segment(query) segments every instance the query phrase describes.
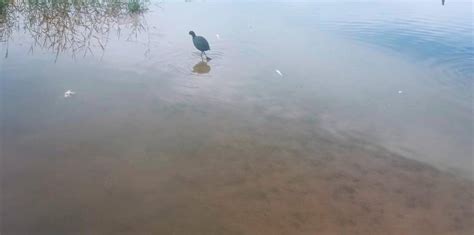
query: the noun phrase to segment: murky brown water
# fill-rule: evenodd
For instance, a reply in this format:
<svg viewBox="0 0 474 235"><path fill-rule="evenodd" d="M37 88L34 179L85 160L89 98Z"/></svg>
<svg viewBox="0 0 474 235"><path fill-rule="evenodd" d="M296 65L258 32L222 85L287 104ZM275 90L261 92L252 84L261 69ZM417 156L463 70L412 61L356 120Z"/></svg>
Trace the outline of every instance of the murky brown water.
<svg viewBox="0 0 474 235"><path fill-rule="evenodd" d="M472 234L474 230L474 184L472 180L472 87L458 87L456 73L419 63L413 63L400 55L322 31L309 24L298 24L293 20L311 16L308 6L300 3L259 4L255 3L150 3L142 13L130 14L128 5L86 4L73 8L69 5L39 7L35 5L15 4L0 22L2 26L1 93L1 235L52 234L405 234ZM203 62L192 45L188 30L207 37L211 45L210 62ZM67 99L63 93L70 89L77 93Z"/></svg>

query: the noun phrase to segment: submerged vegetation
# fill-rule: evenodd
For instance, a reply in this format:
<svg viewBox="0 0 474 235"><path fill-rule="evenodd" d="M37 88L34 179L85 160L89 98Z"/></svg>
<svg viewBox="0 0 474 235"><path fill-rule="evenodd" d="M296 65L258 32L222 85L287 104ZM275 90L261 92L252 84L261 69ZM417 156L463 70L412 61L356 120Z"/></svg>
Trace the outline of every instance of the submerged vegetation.
<svg viewBox="0 0 474 235"><path fill-rule="evenodd" d="M0 10L3 10L10 6L15 7L22 6L33 7L64 8L66 6L71 9L86 5L98 7L106 7L121 8L131 13L139 13L143 12L147 10L148 0L0 0Z"/></svg>
<svg viewBox="0 0 474 235"><path fill-rule="evenodd" d="M78 53L84 55L93 54L93 48L97 48L103 51L108 41L111 32L115 32L119 38L122 31L129 31L128 39L133 36L137 37L138 33L146 30L146 25L143 13L147 11L148 0L0 0L0 42L7 43L7 48L4 57L8 57L8 41L12 34L12 30L21 28L31 35L34 41L30 48L31 54L36 46L50 50L56 54L56 59L63 51L71 51L74 58Z"/></svg>

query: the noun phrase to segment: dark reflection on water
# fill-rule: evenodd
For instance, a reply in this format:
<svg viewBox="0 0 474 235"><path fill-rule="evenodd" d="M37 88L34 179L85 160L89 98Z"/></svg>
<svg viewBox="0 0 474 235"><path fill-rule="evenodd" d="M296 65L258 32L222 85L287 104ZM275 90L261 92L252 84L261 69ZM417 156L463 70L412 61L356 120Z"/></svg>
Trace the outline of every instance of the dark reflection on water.
<svg viewBox="0 0 474 235"><path fill-rule="evenodd" d="M1 183L0 198L0 235L112 234L332 234L472 234L474 195L472 160L473 119L471 86L458 82L462 75L451 65L468 63L463 58L450 63L439 60L439 55L449 55L452 47L442 47L443 53L433 51L430 58L438 63L421 63L414 54L425 54L428 40L438 33L462 31L470 27L465 24L439 30L430 27L444 24L432 20L425 24L420 14L434 15L425 8L414 8L413 15L387 6L380 16L363 4L349 9L342 3L327 4L294 2L223 2L189 1L176 3L121 1L10 1L0 21L2 36L0 66ZM426 29L412 45L396 54L353 38L340 37L349 21L346 16L366 22L351 28L362 32L365 24L379 25L382 20L395 28L391 15L414 23L407 32L392 32L385 43L396 47L407 40L391 40L397 35ZM203 62L187 33L194 29L210 41L212 62ZM464 41L466 34L447 33L439 43L457 47L456 41ZM443 9L447 15L454 15L460 9L450 2ZM75 91L75 96L67 98L63 95L69 90ZM345 18L342 24L337 23L333 18ZM316 27L325 24L333 30ZM400 4L406 10L413 6Z"/></svg>
<svg viewBox="0 0 474 235"><path fill-rule="evenodd" d="M201 74L209 73L211 69L210 65L207 62L201 61L200 62L195 65L194 64L193 71L193 72Z"/></svg>

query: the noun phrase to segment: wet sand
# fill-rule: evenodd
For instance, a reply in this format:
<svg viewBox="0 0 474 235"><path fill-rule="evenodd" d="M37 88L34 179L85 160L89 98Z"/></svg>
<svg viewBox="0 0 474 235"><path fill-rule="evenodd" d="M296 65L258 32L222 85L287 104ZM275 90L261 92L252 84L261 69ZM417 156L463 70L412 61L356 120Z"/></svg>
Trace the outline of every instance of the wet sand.
<svg viewBox="0 0 474 235"><path fill-rule="evenodd" d="M114 127L116 136L107 141L91 138L73 141L74 137L59 138L51 133L30 137L11 145L6 145L2 168L2 235L51 234L289 234L470 234L474 231L474 185L472 181L462 179L355 138L347 136L338 136L304 124L297 126L282 120L259 124L250 128L236 128L240 123L219 122L216 114L212 132L205 125L185 124L187 110L181 118L173 120L175 127L166 125L146 131L144 127ZM181 125L175 135L164 138L159 136L154 140L149 136ZM36 156L23 155L35 150Z"/></svg>

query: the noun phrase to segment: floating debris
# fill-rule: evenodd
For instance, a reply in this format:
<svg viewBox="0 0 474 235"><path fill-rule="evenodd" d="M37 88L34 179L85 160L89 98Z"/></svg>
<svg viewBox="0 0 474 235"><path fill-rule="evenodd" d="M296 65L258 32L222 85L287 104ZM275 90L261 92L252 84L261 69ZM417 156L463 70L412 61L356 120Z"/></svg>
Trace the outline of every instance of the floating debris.
<svg viewBox="0 0 474 235"><path fill-rule="evenodd" d="M216 34L216 38L220 40L220 35L218 34Z"/></svg>
<svg viewBox="0 0 474 235"><path fill-rule="evenodd" d="M403 92L404 91L400 90L399 89L398 94L402 94Z"/></svg>
<svg viewBox="0 0 474 235"><path fill-rule="evenodd" d="M275 72L281 76L283 76L283 74L279 71L281 70L276 69Z"/></svg>
<svg viewBox="0 0 474 235"><path fill-rule="evenodd" d="M77 93L71 90L67 90L64 94L64 98L68 98L76 94Z"/></svg>

